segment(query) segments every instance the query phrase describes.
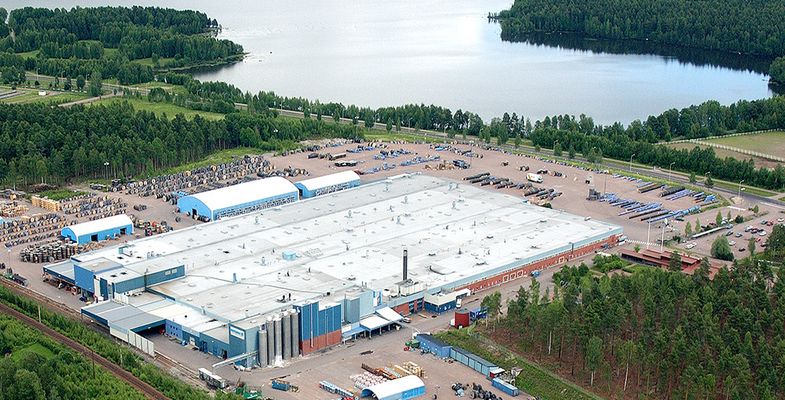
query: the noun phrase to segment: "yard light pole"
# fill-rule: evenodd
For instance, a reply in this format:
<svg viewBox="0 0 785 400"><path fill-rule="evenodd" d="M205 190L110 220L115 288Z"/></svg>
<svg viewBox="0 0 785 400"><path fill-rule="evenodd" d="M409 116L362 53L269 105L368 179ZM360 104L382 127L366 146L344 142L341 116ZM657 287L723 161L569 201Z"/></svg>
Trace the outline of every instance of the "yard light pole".
<svg viewBox="0 0 785 400"><path fill-rule="evenodd" d="M109 162L107 161L105 161L103 165L104 165L105 169L105 179L108 179L108 170Z"/></svg>
<svg viewBox="0 0 785 400"><path fill-rule="evenodd" d="M744 181L745 183L745 180L743 178L739 183L738 190L738 195L740 203L741 201L741 196L742 186L741 186Z"/></svg>
<svg viewBox="0 0 785 400"><path fill-rule="evenodd" d="M636 154L634 153L630 156L629 169L630 174L632 171L632 162L633 158Z"/></svg>
<svg viewBox="0 0 785 400"><path fill-rule="evenodd" d="M672 168L675 163L676 162L671 162L669 166L668 175L668 181L670 182L671 180Z"/></svg>

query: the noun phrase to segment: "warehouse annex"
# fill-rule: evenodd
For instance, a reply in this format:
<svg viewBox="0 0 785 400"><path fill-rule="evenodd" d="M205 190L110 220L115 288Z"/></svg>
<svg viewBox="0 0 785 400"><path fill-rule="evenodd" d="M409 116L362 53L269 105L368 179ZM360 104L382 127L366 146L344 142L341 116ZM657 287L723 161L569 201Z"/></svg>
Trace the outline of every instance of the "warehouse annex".
<svg viewBox="0 0 785 400"><path fill-rule="evenodd" d="M438 313L454 308L458 297L470 292L491 288L530 273L616 244L623 231L618 226L524 203L520 198L428 176L407 174L368 184L148 238L78 256L56 268L73 268L76 279L106 301L83 308L83 313L112 329L135 332L157 326L165 329L167 333L206 352L246 366L271 365L336 344L360 334L372 336L400 320L402 315L423 311Z"/></svg>

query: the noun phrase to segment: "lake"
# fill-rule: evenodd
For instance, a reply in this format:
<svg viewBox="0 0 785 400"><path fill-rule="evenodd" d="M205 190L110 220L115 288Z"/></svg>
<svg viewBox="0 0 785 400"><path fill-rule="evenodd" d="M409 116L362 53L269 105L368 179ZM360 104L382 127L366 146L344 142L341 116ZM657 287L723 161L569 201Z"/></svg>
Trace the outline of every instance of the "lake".
<svg viewBox="0 0 785 400"><path fill-rule="evenodd" d="M246 59L233 65L194 72L198 79L226 81L248 91L274 91L280 95L376 107L414 103L434 104L479 113L485 120L509 111L535 119L557 114L586 114L603 123L628 122L672 108L679 108L712 99L727 105L740 99L756 99L773 95L765 71L765 62L732 55L652 46L645 43L607 43L555 36L514 43L500 40L500 26L487 20L488 13L508 8L511 0L396 0L250 0L221 2L204 0L140 1L108 1L114 5L144 4L198 9L219 20L225 30L219 36L242 44L249 54ZM37 1L35 6L103 5L107 2L91 1ZM30 2L11 0L8 9L24 6Z"/></svg>

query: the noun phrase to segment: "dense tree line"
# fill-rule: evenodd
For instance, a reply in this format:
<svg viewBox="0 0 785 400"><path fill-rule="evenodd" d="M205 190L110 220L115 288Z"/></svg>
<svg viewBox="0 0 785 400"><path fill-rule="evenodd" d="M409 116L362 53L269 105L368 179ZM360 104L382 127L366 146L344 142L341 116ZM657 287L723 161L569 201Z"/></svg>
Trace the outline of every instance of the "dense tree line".
<svg viewBox="0 0 785 400"><path fill-rule="evenodd" d="M516 0L510 10L499 12L502 28L502 37L506 39L521 39L534 32L573 32L596 38L648 40L661 43L774 57L785 55L785 3L778 1L756 0L724 0L702 1L668 0L600 0L594 1L572 0Z"/></svg>
<svg viewBox="0 0 785 400"><path fill-rule="evenodd" d="M512 140L518 145L524 137L530 139L535 146L553 148L557 146L572 153L580 152L594 163L604 156L625 160L635 153L636 161L665 168L673 167L678 170L703 174L710 173L714 177L738 182L743 179L749 184L770 189L782 189L785 185L785 169L780 166L774 169L756 168L751 159L718 158L711 148L687 150L676 150L657 143L681 138L688 139L703 138L735 132L785 128L785 97L780 96L754 101L741 101L727 106L711 101L681 109L670 109L659 115L649 117L644 121L634 121L626 127L619 123L608 126L597 125L590 117L562 115L547 117L533 124L527 119L507 113L486 123L477 115L467 111L457 110L453 113L448 109L432 105L410 105L373 109L335 103L322 103L301 98L291 98L279 96L272 92L246 93L232 85L221 82L205 82L171 75L170 79L182 80L191 98L181 98L178 104L191 108L201 99L214 106L208 110L234 112L233 103L245 103L252 112L263 112L273 107L302 112L307 115L339 117L365 121L368 128L375 122L407 127L446 131L450 137L459 134L475 136L489 143L493 137L502 145Z"/></svg>
<svg viewBox="0 0 785 400"><path fill-rule="evenodd" d="M541 296L538 283L534 281L528 290L522 286L514 299L510 300L501 335L510 334L522 349L543 361L560 365L561 369L614 398L691 399L772 399L785 397L785 271L773 272L769 264L745 259L730 270L723 268L710 281L708 261L704 259L699 270L691 275L648 268L630 275L593 275L585 265L565 268L553 276L557 285L552 295Z"/></svg>
<svg viewBox="0 0 785 400"><path fill-rule="evenodd" d="M63 182L69 179L94 177L104 173L104 162L109 162L113 176L131 176L200 159L214 151L241 146L251 146L266 150L275 150L305 139L321 137L353 137L358 134L354 126L327 123L313 119L297 120L277 118L272 114L231 114L221 121L211 121L197 116L190 120L179 114L171 119L148 112L135 110L127 103L100 106L62 108L36 104L26 105L0 105L0 182L23 184L44 181Z"/></svg>
<svg viewBox="0 0 785 400"><path fill-rule="evenodd" d="M205 14L193 11L183 11L153 7L99 7L95 8L51 9L28 7L11 11L8 25L0 29L0 52L15 53L40 50L36 57L5 56L0 59L0 68L11 71L10 76L18 76L21 69L49 75L75 78L79 75L88 76L95 70L99 70L105 78L117 78L122 84L135 84L153 80L153 68L130 61L151 58L154 68L171 68L224 60L242 54L242 46L227 40L218 40L202 33L218 28L217 21L209 19ZM106 48L118 49L109 53Z"/></svg>
<svg viewBox="0 0 785 400"><path fill-rule="evenodd" d="M785 55L774 60L771 65L769 70L769 74L772 80L781 84L785 84Z"/></svg>
<svg viewBox="0 0 785 400"><path fill-rule="evenodd" d="M115 341L80 322L62 314L50 311L31 299L14 294L6 288L0 286L0 301L1 301L32 317L39 318L39 308L41 321L48 326L92 349L98 354L127 370L160 391L167 397L173 400L229 400L242 398L233 394L226 394L220 391L216 392L214 397L203 390L194 387L166 373L131 350L126 346L119 345ZM105 398L101 396L85 396L78 399ZM57 395L46 399L57 399Z"/></svg>
<svg viewBox="0 0 785 400"><path fill-rule="evenodd" d="M111 375L99 366L92 366L88 360L76 354L38 332L9 317L0 315L0 389L0 400L39 400L50 399L73 400L92 399L141 400L145 397L123 382ZM30 349L40 346L44 351L53 353L51 357L45 357Z"/></svg>
<svg viewBox="0 0 785 400"><path fill-rule="evenodd" d="M674 149L656 142L673 138L702 138L733 130L744 131L785 127L785 97L779 96L769 99L738 102L729 106L723 106L713 101L679 110L672 109L658 116L651 116L645 122L635 121L625 128L619 123L609 126L595 125L590 118L582 116L577 120L571 116L546 117L543 121L537 122L529 138L535 145L552 148L558 142L561 147L574 149L586 155L593 151L605 156L626 161L633 155L636 161L665 168L673 167L678 170L703 174L710 173L713 177L737 182L741 180L753 185L770 189L782 189L785 185L785 169L781 165L774 169L762 168L756 169L752 160L740 160L733 158L718 158L712 148Z"/></svg>

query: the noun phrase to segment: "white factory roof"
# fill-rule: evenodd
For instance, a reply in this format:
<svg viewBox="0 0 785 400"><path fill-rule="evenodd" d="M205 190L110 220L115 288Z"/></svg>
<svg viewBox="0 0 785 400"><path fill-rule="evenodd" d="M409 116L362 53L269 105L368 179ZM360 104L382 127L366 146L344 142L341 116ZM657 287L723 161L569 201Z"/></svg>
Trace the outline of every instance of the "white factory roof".
<svg viewBox="0 0 785 400"><path fill-rule="evenodd" d="M306 189L311 190L337 185L354 181L359 181L360 179L359 175L353 171L345 171L337 173L300 181L296 183L305 187Z"/></svg>
<svg viewBox="0 0 785 400"><path fill-rule="evenodd" d="M377 399L393 398L397 398L396 395L424 386L424 382L418 377L414 375L409 375L401 378L395 379L371 386L363 390L363 395L368 392L372 393Z"/></svg>
<svg viewBox="0 0 785 400"><path fill-rule="evenodd" d="M370 330L374 330L389 325L391 322L377 315L371 315L360 320L360 326L366 329Z"/></svg>
<svg viewBox="0 0 785 400"><path fill-rule="evenodd" d="M377 314L383 318L391 322L397 322L403 319L403 317L389 307L384 307L376 311L376 315Z"/></svg>
<svg viewBox="0 0 785 400"><path fill-rule="evenodd" d="M487 276L493 275L621 233L621 228L600 221L524 203L522 198L424 175L408 175L370 183L346 190L244 215L128 242L121 254L115 246L79 255L82 260L105 258L139 273L151 273L180 265L185 265L186 277L154 286L155 291L218 321L234 322L282 311L305 301L341 301L346 294L362 290L385 292L402 280L402 250L409 249L409 278L422 284L429 293L461 287ZM283 260L284 250L298 254L294 260ZM394 302L396 298L384 298L385 302Z"/></svg>
<svg viewBox="0 0 785 400"><path fill-rule="evenodd" d="M202 202L209 208L214 211L267 198L278 196L290 193L297 193L297 188L289 181L281 177L270 177L268 178L256 180L229 186L222 188L194 194L190 196Z"/></svg>
<svg viewBox="0 0 785 400"><path fill-rule="evenodd" d="M82 236L129 225L133 225L133 223L128 215L123 214L77 224L66 227L66 229L70 229L77 238Z"/></svg>

